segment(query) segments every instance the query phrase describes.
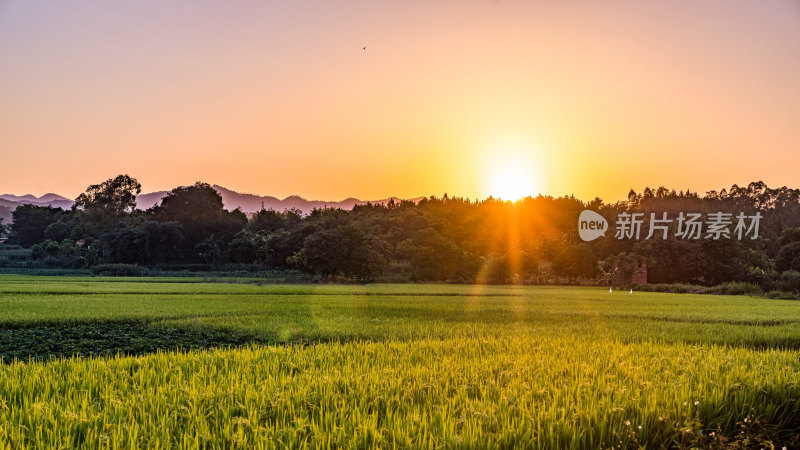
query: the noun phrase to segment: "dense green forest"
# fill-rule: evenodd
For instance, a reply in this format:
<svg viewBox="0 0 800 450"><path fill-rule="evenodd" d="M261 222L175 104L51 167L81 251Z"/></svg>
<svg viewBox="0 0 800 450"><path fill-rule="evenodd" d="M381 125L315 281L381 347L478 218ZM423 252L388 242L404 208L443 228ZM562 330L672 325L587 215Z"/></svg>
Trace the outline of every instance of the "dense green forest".
<svg viewBox="0 0 800 450"><path fill-rule="evenodd" d="M502 283L604 283L615 277L629 277L635 265L646 261L650 283L685 283L711 285L734 281L755 283L766 289L799 290L800 282L800 190L786 188L770 189L762 181L705 193L646 188L642 193L631 191L627 200L607 205L599 197L587 203L573 197L529 197L513 202L490 198L480 201L446 196L426 198L416 203L408 201L360 205L349 211L338 209L316 209L306 216L295 210L284 211L262 210L249 216L239 210L225 211L220 195L207 183L175 188L157 206L145 211L135 209L136 195L140 193L140 183L125 174L86 189L71 210L25 205L13 211L13 223L4 226L9 237L6 247L30 248L29 267L95 268L100 267L151 267L169 270L198 270L217 268L240 270L291 270L312 273L328 279ZM697 239L674 238L676 222L669 223L669 240L657 236L646 239L650 213L676 218L681 212L708 214L721 211L761 216L757 238ZM615 238L613 228L602 238L584 243L578 236L578 215L585 209L595 210L613 224L621 213L644 213L643 233L639 239ZM0 266L11 261L0 259Z"/></svg>

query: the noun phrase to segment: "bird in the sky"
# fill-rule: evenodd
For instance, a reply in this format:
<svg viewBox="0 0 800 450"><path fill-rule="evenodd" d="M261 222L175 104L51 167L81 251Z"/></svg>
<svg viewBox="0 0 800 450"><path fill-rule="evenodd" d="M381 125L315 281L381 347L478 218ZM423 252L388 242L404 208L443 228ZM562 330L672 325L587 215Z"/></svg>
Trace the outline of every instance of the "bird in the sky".
<svg viewBox="0 0 800 450"><path fill-rule="evenodd" d="M366 50L367 47L365 46L361 48L364 50Z"/></svg>

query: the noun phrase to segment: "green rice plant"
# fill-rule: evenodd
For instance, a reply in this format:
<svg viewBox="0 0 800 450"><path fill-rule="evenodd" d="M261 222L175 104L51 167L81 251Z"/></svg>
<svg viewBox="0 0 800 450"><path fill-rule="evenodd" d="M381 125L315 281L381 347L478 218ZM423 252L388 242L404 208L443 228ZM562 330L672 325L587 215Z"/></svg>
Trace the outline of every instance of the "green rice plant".
<svg viewBox="0 0 800 450"><path fill-rule="evenodd" d="M0 277L0 437L0 449L72 447L103 448L503 448L800 447L800 302L752 297L613 291L598 288L400 284L396 285L258 285L256 280L238 279L231 283L207 283L191 278L38 277L13 275Z"/></svg>
<svg viewBox="0 0 800 450"><path fill-rule="evenodd" d="M306 346L250 347L244 349L152 354L148 356L54 360L46 363L11 363L0 369L0 440L10 448L73 446L109 447L226 447L259 448L312 446L360 448L367 447L510 446L542 448L576 448L711 445L719 434L735 440L745 423L759 424L759 434L788 443L798 428L800 365L795 352L698 345L648 343L626 344L613 339L591 341L567 335L551 336L521 334L490 338L424 339L411 342L350 342Z"/></svg>

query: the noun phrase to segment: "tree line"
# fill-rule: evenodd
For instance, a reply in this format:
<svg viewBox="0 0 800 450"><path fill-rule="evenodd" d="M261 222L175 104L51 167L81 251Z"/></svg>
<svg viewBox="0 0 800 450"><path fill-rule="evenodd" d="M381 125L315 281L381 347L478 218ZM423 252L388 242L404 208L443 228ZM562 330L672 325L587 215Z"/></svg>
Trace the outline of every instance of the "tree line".
<svg viewBox="0 0 800 450"><path fill-rule="evenodd" d="M772 189L761 181L703 194L660 188L631 191L626 200L607 204L598 198L586 203L573 197L529 196L515 202L490 198L480 201L448 196L426 198L418 202L406 201L359 205L350 210L316 209L305 215L296 210L262 210L248 215L239 210L226 211L220 195L206 182L172 189L156 206L144 211L134 208L142 186L129 175L122 175L91 186L77 198L72 210L25 205L14 210L9 242L32 249L32 257L51 266L84 267L113 263L173 268L201 265L218 268L233 264L275 270L299 270L330 278L341 277L357 280L433 281L501 283L608 282L611 277L629 276L636 264L647 262L649 282L712 285L736 280L772 286L782 283L800 290L800 190L784 187ZM675 218L682 212L707 214L722 211L760 215L758 239L615 239L611 229L604 238L584 243L578 236L578 215L585 209L593 209L612 223L622 213L665 214Z"/></svg>

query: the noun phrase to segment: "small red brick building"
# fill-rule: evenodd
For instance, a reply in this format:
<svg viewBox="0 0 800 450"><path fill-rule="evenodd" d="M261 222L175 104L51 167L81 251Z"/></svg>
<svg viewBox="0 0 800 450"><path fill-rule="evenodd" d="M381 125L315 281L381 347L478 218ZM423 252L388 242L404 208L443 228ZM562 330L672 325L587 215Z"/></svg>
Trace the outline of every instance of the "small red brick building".
<svg viewBox="0 0 800 450"><path fill-rule="evenodd" d="M632 272L628 273L622 266L621 268L619 259L615 264L615 275L611 282L611 286L617 286L633 284L634 285L642 285L647 284L647 263L644 261L639 261L633 262Z"/></svg>
<svg viewBox="0 0 800 450"><path fill-rule="evenodd" d="M646 262L642 261L642 262L638 263L631 277L632 284L637 285L642 285L647 284L647 266Z"/></svg>

